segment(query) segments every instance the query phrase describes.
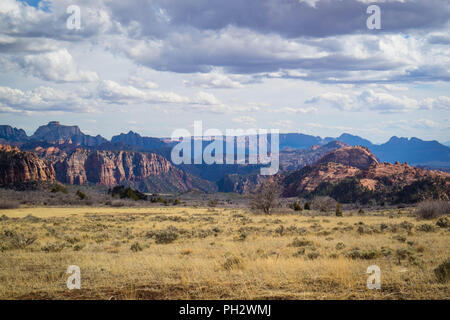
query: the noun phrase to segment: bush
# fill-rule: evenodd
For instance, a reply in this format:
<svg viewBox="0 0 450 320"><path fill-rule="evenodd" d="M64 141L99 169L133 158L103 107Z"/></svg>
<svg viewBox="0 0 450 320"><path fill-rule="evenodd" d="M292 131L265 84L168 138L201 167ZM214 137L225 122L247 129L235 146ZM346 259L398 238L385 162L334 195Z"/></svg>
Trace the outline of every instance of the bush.
<svg viewBox="0 0 450 320"><path fill-rule="evenodd" d="M440 217L436 223L437 226L442 228L446 228L450 227L450 221L446 218L448 217L441 217L441 219Z"/></svg>
<svg viewBox="0 0 450 320"><path fill-rule="evenodd" d="M173 242L178 239L179 235L176 229L172 227L171 229L170 227L165 230L162 230L155 233L154 237L157 244L168 244Z"/></svg>
<svg viewBox="0 0 450 320"><path fill-rule="evenodd" d="M340 203L338 202L336 205L336 210L335 212L337 217L342 217L343 215L342 211L342 207Z"/></svg>
<svg viewBox="0 0 450 320"><path fill-rule="evenodd" d="M118 196L122 199L131 199L136 201L141 200L147 200L147 196L137 190L134 190L129 187L125 188L125 186L117 186L112 189L108 189L108 194L112 195L113 197Z"/></svg>
<svg viewBox="0 0 450 320"><path fill-rule="evenodd" d="M278 183L269 181L265 181L251 197L250 203L251 209L261 211L266 214L271 214L273 209L279 205L279 199L281 187Z"/></svg>
<svg viewBox="0 0 450 320"><path fill-rule="evenodd" d="M416 212L418 216L424 219L431 219L445 214L449 214L450 212L450 202L448 201L442 201L436 200L434 201L424 201L420 203L419 204L417 208Z"/></svg>
<svg viewBox="0 0 450 320"><path fill-rule="evenodd" d="M434 272L439 282L444 283L449 281L450 277L450 259L448 259L445 261L435 269L434 268Z"/></svg>
<svg viewBox="0 0 450 320"><path fill-rule="evenodd" d="M336 202L333 198L326 196L318 196L320 197L315 197L312 203L313 208L322 212L327 212L336 206Z"/></svg>
<svg viewBox="0 0 450 320"><path fill-rule="evenodd" d="M79 190L77 190L76 194L81 200L85 200L87 197L87 195Z"/></svg>
<svg viewBox="0 0 450 320"><path fill-rule="evenodd" d="M63 186L59 184L57 184L52 187L51 192L54 193L60 192L65 194L69 194L68 193L67 189Z"/></svg>
<svg viewBox="0 0 450 320"><path fill-rule="evenodd" d="M135 242L135 243L131 245L130 250L134 252L138 252L143 250L142 246L137 242Z"/></svg>
<svg viewBox="0 0 450 320"><path fill-rule="evenodd" d="M0 209L15 209L20 207L20 203L17 201L9 200L5 200L0 203Z"/></svg>
<svg viewBox="0 0 450 320"><path fill-rule="evenodd" d="M311 210L311 204L308 202L306 202L304 206L304 210Z"/></svg>
<svg viewBox="0 0 450 320"><path fill-rule="evenodd" d="M298 211L302 211L303 209L300 203L298 201L294 203L292 207L294 209L292 210Z"/></svg>

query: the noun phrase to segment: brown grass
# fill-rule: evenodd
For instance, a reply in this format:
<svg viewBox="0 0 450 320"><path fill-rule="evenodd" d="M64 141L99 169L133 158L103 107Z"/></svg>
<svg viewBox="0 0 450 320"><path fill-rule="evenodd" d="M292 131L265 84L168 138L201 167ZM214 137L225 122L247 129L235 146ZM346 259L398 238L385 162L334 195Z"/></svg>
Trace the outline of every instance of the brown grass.
<svg viewBox="0 0 450 320"><path fill-rule="evenodd" d="M163 207L159 208L24 208L5 211L6 216L0 219L0 299L293 299L449 299L450 285L437 280L434 269L450 256L450 229L437 227L434 220L426 221L434 226L431 232L420 231L423 223L414 217L414 208L402 210L367 212L364 217L358 217L356 212L344 212L344 217L303 216L296 214L272 215L253 215L243 210L196 208ZM69 291L66 287L68 265L78 265L81 269L82 289ZM381 268L381 290L368 290L366 268L374 263ZM157 241L164 234L172 241Z"/></svg>

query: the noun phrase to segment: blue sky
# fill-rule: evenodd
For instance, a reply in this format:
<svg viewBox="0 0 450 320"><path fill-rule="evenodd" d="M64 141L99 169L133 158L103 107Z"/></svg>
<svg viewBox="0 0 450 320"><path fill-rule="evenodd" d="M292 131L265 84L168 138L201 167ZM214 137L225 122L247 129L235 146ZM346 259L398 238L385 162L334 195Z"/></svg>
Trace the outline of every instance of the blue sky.
<svg viewBox="0 0 450 320"><path fill-rule="evenodd" d="M65 124L77 124L86 133L102 135L106 137L131 130L150 136L168 136L177 128L191 129L195 120L202 120L206 128L263 128L325 136L337 136L344 132L360 135L375 142L383 142L394 136L418 137L427 140L449 141L450 123L450 3L445 0L389 0L381 1L349 0L336 1L326 0L160 0L108 1L104 0L48 1L48 6L39 8L38 1L1 0L0 9L0 123L23 128L30 134L40 125L56 119ZM381 9L382 30L368 30L366 24L369 3L377 3ZM81 28L73 31L67 28L67 7L78 4L81 12Z"/></svg>

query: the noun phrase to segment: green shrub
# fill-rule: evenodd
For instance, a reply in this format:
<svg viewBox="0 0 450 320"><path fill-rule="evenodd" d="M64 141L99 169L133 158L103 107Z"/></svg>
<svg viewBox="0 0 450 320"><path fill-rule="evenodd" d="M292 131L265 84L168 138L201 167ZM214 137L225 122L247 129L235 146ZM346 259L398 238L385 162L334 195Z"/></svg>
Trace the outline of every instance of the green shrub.
<svg viewBox="0 0 450 320"><path fill-rule="evenodd" d="M87 195L81 191L79 190L77 190L76 194L81 200L85 200L87 197Z"/></svg>
<svg viewBox="0 0 450 320"><path fill-rule="evenodd" d="M439 282L444 283L448 282L450 279L450 259L447 259L440 265L435 269L434 270L435 275L437 278Z"/></svg>
<svg viewBox="0 0 450 320"><path fill-rule="evenodd" d="M134 252L138 252L143 250L142 246L137 242L135 242L135 243L131 245L130 250Z"/></svg>
<svg viewBox="0 0 450 320"><path fill-rule="evenodd" d="M306 202L304 206L304 210L311 210L311 204L308 202Z"/></svg>
<svg viewBox="0 0 450 320"><path fill-rule="evenodd" d="M54 193L61 192L65 194L68 194L68 192L66 188L63 185L57 184L52 187L51 192Z"/></svg>
<svg viewBox="0 0 450 320"><path fill-rule="evenodd" d="M156 244L168 244L173 242L178 239L179 235L176 229L177 228L170 227L165 230L162 230L155 232L154 236Z"/></svg>
<svg viewBox="0 0 450 320"><path fill-rule="evenodd" d="M342 211L342 207L341 203L338 202L336 205L336 210L335 212L337 217L342 217L343 215Z"/></svg>

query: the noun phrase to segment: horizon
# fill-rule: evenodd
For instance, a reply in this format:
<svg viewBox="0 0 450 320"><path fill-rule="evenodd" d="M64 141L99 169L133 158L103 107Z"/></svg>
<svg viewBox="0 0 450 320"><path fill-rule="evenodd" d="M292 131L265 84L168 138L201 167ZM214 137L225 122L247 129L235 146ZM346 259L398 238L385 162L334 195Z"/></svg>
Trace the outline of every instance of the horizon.
<svg viewBox="0 0 450 320"><path fill-rule="evenodd" d="M118 132L137 131L143 136L170 137L174 130L187 127L197 120L203 120L206 126L221 130L237 128L264 128L323 137L335 137L344 132L363 137L377 144L388 141L391 136L416 137L426 141L435 140L446 144L450 139L450 52L449 48L450 8L448 1L371 1L381 8L381 28L369 29L366 24L369 2L364 0L348 0L337 2L325 0L249 1L244 5L237 1L154 1L143 1L142 6L108 1L73 1L3 0L0 6L0 111L3 122L25 130L29 134L40 125L56 117L63 123L76 124L87 134L99 134L109 139ZM71 25L69 6L75 4L80 12L80 26Z"/></svg>
<svg viewBox="0 0 450 320"><path fill-rule="evenodd" d="M435 139L429 140L423 139L419 137L414 136L408 137L393 135L388 140L381 142L373 141L363 136L355 135L347 132L343 132L336 136L326 136L310 135L303 132L279 132L279 134L302 134L311 136L319 138L323 140L328 139L334 139L337 141L343 135L349 135L367 140L375 145L380 145L389 142L393 138L412 140L413 139L418 139L427 142L437 142L449 148L450 141L440 141ZM86 133L79 125L75 124L64 124L57 120L51 120L46 124L40 125L30 132L22 128L9 124L0 124L0 126L9 126L16 129L23 129L26 133L28 137L32 136L40 126L44 126L49 124L52 122L56 122L62 126L74 126L78 127L83 134L94 136L100 136L110 141L114 136L118 136L122 134L126 135L130 133L138 134L142 137L156 138L162 140L167 139L171 139L171 137L165 136L148 136L144 135L139 132L132 130L125 131L123 132L119 132L109 137L99 134L94 133L90 134ZM210 138L210 135L195 136L191 135L185 137L196 138L200 137L203 138ZM242 136L247 136L247 134L243 134ZM226 136L225 134L222 136Z"/></svg>

